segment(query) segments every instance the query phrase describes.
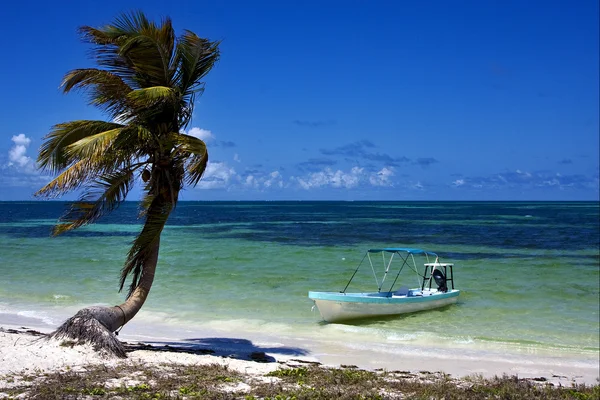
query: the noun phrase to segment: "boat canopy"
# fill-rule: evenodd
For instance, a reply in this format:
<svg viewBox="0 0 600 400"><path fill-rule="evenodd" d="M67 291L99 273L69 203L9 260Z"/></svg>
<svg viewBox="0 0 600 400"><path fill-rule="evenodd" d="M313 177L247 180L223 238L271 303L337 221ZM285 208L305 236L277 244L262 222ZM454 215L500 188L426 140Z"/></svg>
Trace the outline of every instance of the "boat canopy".
<svg viewBox="0 0 600 400"><path fill-rule="evenodd" d="M370 249L366 252L370 253L391 252L391 253L404 252L411 254L421 254L432 255L438 257L436 253L415 248L373 248L375 249Z"/></svg>

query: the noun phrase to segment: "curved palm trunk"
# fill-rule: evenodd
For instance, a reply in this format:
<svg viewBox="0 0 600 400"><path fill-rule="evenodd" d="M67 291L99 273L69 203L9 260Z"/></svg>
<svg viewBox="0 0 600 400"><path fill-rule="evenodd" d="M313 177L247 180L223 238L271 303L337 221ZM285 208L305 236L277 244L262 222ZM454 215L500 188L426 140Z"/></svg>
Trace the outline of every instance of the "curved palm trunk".
<svg viewBox="0 0 600 400"><path fill-rule="evenodd" d="M147 298L154 279L158 258L160 243L160 233L147 254L138 284L125 302L119 305L110 307L97 306L84 308L66 321L55 331L50 336L51 338L73 340L79 344L88 343L94 346L95 351L105 351L122 358L126 357L125 349L123 345L117 338L114 332L131 320L140 310Z"/></svg>
<svg viewBox="0 0 600 400"><path fill-rule="evenodd" d="M118 306L111 307L111 310L118 311L120 315L120 320L116 322L117 327L115 330L124 325L134 317L139 311L145 302L147 298L154 279L158 258L160 242L160 237L159 237L151 250L147 259L138 285L125 302Z"/></svg>
<svg viewBox="0 0 600 400"><path fill-rule="evenodd" d="M138 285L124 303L111 307L96 307L88 308L88 310L97 308L96 317L109 331L114 332L131 320L140 310L147 298L153 282L158 259L159 247L160 238L156 243L151 250L147 259Z"/></svg>

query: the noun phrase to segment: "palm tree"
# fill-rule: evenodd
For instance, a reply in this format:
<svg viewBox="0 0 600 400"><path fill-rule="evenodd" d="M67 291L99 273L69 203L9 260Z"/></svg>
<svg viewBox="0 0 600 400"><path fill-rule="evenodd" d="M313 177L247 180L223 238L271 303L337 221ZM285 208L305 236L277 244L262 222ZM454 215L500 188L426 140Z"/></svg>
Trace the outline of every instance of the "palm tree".
<svg viewBox="0 0 600 400"><path fill-rule="evenodd" d="M140 202L140 217L144 218L144 226L134 240L121 272L120 291L127 280L131 276L128 294L124 303L113 307L91 307L83 309L64 323L50 336L94 344L97 350L104 349L124 358L124 349L113 333L134 317L145 301L152 285L157 264L161 233L171 212L177 203L180 190L186 185L193 187L199 182L207 166L208 155L205 143L200 139L181 133L191 120L195 97L202 94L204 85L201 81L219 58L218 42L212 42L186 30L177 38L169 18L158 24L148 20L142 12L121 15L111 24L101 28L81 27L80 33L84 41L93 44L92 57L99 68L76 69L66 73L61 86L65 93L78 89L89 95L90 103L106 113L110 121L80 120L56 124L45 138L38 157L39 167L57 176L35 194L41 197L55 197L78 189L82 194L53 229L54 236L95 221L119 206L140 177L144 195Z"/></svg>

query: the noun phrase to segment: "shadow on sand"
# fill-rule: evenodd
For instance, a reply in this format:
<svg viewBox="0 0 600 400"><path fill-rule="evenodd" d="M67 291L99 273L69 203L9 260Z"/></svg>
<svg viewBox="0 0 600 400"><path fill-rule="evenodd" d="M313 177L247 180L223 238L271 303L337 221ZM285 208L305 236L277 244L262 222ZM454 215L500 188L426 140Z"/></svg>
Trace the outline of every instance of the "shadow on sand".
<svg viewBox="0 0 600 400"><path fill-rule="evenodd" d="M309 354L307 350L295 347L266 347L255 345L251 340L236 338L191 338L173 342L159 342L161 341L134 344L130 343L125 343L126 351L130 352L138 350L161 351L176 352L192 354L209 354L223 357L260 362L276 362L275 356L279 355L286 356L305 356Z"/></svg>

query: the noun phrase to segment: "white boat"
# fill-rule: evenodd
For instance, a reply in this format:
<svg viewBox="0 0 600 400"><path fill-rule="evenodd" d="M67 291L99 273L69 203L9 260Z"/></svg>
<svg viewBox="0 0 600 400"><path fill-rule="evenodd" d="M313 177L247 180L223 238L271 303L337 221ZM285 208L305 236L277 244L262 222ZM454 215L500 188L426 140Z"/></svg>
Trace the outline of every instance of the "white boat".
<svg viewBox="0 0 600 400"><path fill-rule="evenodd" d="M447 306L457 302L460 291L454 288L453 263L441 263L437 254L419 249L411 248L382 248L368 250L344 289L339 292L324 292L310 291L308 297L313 300L323 319L328 322L334 322L373 317L403 314L433 309ZM377 292L348 292L347 289L366 259L370 265L377 285ZM405 267L417 275L418 287L412 288L397 285L401 273ZM384 269L377 270L373 263L373 259L380 255L382 259ZM387 290L382 290L386 280L393 277L393 281ZM423 260L423 267L418 268L415 256Z"/></svg>

